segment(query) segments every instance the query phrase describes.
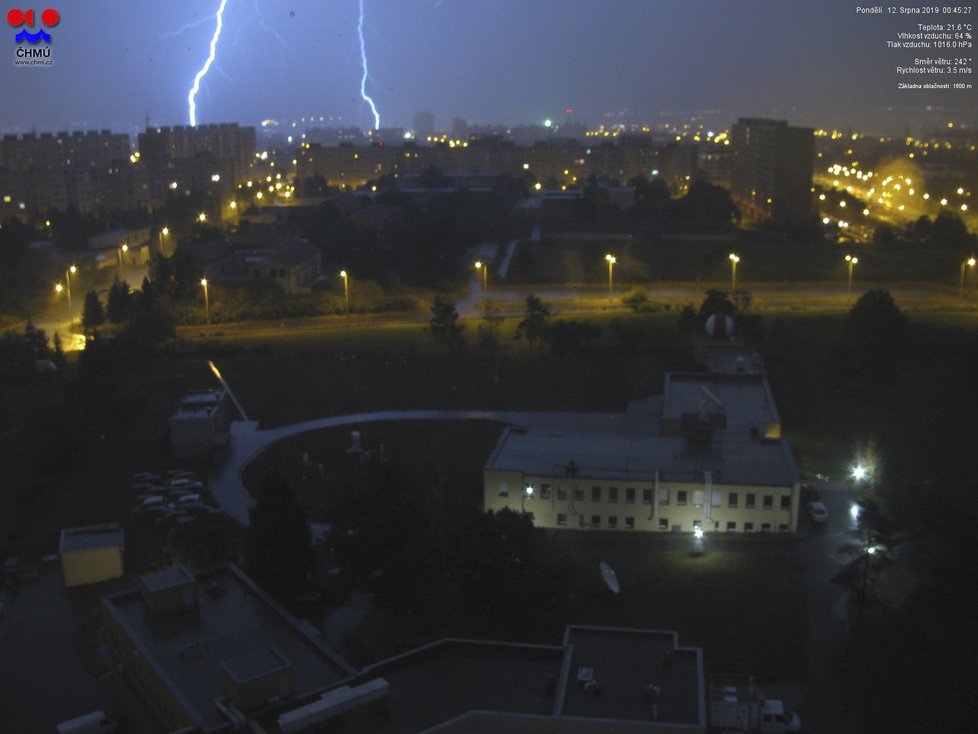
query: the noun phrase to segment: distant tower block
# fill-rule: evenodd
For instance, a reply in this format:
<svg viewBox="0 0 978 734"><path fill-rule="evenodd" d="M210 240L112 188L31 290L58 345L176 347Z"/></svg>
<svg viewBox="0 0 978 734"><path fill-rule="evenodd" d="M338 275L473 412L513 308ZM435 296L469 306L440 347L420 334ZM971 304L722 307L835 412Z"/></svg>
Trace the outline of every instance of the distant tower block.
<svg viewBox="0 0 978 734"><path fill-rule="evenodd" d="M732 317L726 314L720 313L709 316L706 322L706 333L712 337L723 338L729 337L733 335L734 325Z"/></svg>
<svg viewBox="0 0 978 734"><path fill-rule="evenodd" d="M433 135L435 131L435 122L433 113L429 112L419 112L414 115L413 131L415 139L423 139Z"/></svg>

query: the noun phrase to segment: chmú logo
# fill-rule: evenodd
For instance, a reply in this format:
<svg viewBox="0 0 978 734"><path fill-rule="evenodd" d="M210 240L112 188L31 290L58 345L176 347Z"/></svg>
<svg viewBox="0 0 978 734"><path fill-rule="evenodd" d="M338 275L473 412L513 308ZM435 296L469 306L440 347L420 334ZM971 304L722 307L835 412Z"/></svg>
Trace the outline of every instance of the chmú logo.
<svg viewBox="0 0 978 734"><path fill-rule="evenodd" d="M35 27L35 13L34 9L23 10L15 8L8 11L7 16L7 21L10 26L17 28L24 26L15 36L15 42L19 44L25 42L36 45L40 42L52 43L52 36L42 27L35 32L27 30ZM58 11L52 8L47 8L40 13L41 26L54 27L60 22L60 15Z"/></svg>

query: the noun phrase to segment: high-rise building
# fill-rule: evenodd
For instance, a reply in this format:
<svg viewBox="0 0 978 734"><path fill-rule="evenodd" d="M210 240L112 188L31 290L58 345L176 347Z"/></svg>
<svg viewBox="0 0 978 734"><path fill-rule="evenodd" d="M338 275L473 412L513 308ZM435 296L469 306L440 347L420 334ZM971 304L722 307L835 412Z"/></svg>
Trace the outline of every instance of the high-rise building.
<svg viewBox="0 0 978 734"><path fill-rule="evenodd" d="M814 131L810 128L790 127L785 120L741 118L732 127L732 146L734 153L731 182L731 193L744 215L753 219L769 219L778 224L805 222L810 218L812 210L811 190L814 161Z"/></svg>
<svg viewBox="0 0 978 734"><path fill-rule="evenodd" d="M435 129L434 116L432 112L419 112L414 115L413 131L415 139L423 139L434 134Z"/></svg>
<svg viewBox="0 0 978 734"><path fill-rule="evenodd" d="M254 127L239 127L236 123L150 128L138 136L139 151L142 160L150 165L175 160L206 157L229 162L231 178L234 184L242 183L247 179L256 152L256 132Z"/></svg>

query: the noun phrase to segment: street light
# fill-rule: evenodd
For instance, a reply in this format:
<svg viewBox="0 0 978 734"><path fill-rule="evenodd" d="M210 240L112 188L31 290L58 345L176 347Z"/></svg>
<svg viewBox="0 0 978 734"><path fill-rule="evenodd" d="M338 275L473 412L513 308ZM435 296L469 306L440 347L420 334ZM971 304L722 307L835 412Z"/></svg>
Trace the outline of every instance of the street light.
<svg viewBox="0 0 978 734"><path fill-rule="evenodd" d="M206 278L201 278L200 283L204 288L205 306L206 321L208 325L210 323L209 308L209 301L208 282Z"/></svg>
<svg viewBox="0 0 978 734"><path fill-rule="evenodd" d="M60 282L55 285L54 290L58 294L62 293L66 288ZM69 305L68 320L70 325L71 318L70 305L69 301Z"/></svg>
<svg viewBox="0 0 978 734"><path fill-rule="evenodd" d="M347 317L350 313L349 286L348 278L348 274L345 269L340 271L339 275L343 280L344 284L344 288L345 306Z"/></svg>
<svg viewBox="0 0 978 734"><path fill-rule="evenodd" d="M604 256L608 264L608 292L609 300L612 300L613 277L613 266L616 264L617 260L615 256L609 253Z"/></svg>
<svg viewBox="0 0 978 734"><path fill-rule="evenodd" d="M960 274L959 297L963 297L966 275L966 267L974 268L976 264L975 256L970 258L962 262Z"/></svg>
<svg viewBox="0 0 978 734"><path fill-rule="evenodd" d="M481 271L482 277L482 286L484 298L485 302L488 297L487 279L488 271L488 264L480 261L476 261L473 266L477 271Z"/></svg>
<svg viewBox="0 0 978 734"><path fill-rule="evenodd" d="M124 274L124 256L128 251L128 245L124 243L121 246L118 251L119 261L120 279L123 280L125 279Z"/></svg>
<svg viewBox="0 0 978 734"><path fill-rule="evenodd" d="M527 485L524 489L521 495L521 512L525 512L525 503L527 499L533 500L534 493L534 489L531 485Z"/></svg>
<svg viewBox="0 0 978 734"><path fill-rule="evenodd" d="M70 328L72 313L71 295L70 284L70 276L78 271L76 265L71 265L66 271L66 290L68 306L69 320L69 330Z"/></svg>
<svg viewBox="0 0 978 734"><path fill-rule="evenodd" d="M731 296L736 290L736 272L737 264L740 260L740 257L734 253L730 253L728 257L731 263Z"/></svg>
<svg viewBox="0 0 978 734"><path fill-rule="evenodd" d="M847 295L851 295L851 292L854 266L858 263L858 258L848 254L844 257L848 265L847 291Z"/></svg>

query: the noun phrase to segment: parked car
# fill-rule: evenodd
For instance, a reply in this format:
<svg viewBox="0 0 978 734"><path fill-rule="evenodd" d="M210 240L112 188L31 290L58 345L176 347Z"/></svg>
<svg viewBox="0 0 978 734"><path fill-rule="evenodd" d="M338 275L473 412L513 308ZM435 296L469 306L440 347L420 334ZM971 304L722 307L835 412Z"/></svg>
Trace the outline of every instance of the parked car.
<svg viewBox="0 0 978 734"><path fill-rule="evenodd" d="M161 477L157 474L152 472L136 472L130 478L130 484L133 485L145 483L159 483Z"/></svg>
<svg viewBox="0 0 978 734"><path fill-rule="evenodd" d="M57 727L58 734L110 734L117 731L116 724L101 711L96 711L61 723Z"/></svg>
<svg viewBox="0 0 978 734"><path fill-rule="evenodd" d="M187 493L177 499L172 504L177 507L189 506L202 504L202 498L200 494L192 493Z"/></svg>
<svg viewBox="0 0 978 734"><path fill-rule="evenodd" d="M144 510L149 507L160 507L165 506L164 499L162 496L154 495L143 498L141 506Z"/></svg>
<svg viewBox="0 0 978 734"><path fill-rule="evenodd" d="M204 490L204 485L197 480L184 477L179 478L171 479L167 485L172 489L177 489L193 491Z"/></svg>
<svg viewBox="0 0 978 734"><path fill-rule="evenodd" d="M806 510L811 520L816 524L823 524L827 521L828 513L826 506L821 501L813 501L806 504Z"/></svg>
<svg viewBox="0 0 978 734"><path fill-rule="evenodd" d="M169 470L164 474L168 482L177 479L184 479L197 480L197 476L194 472L186 470Z"/></svg>

